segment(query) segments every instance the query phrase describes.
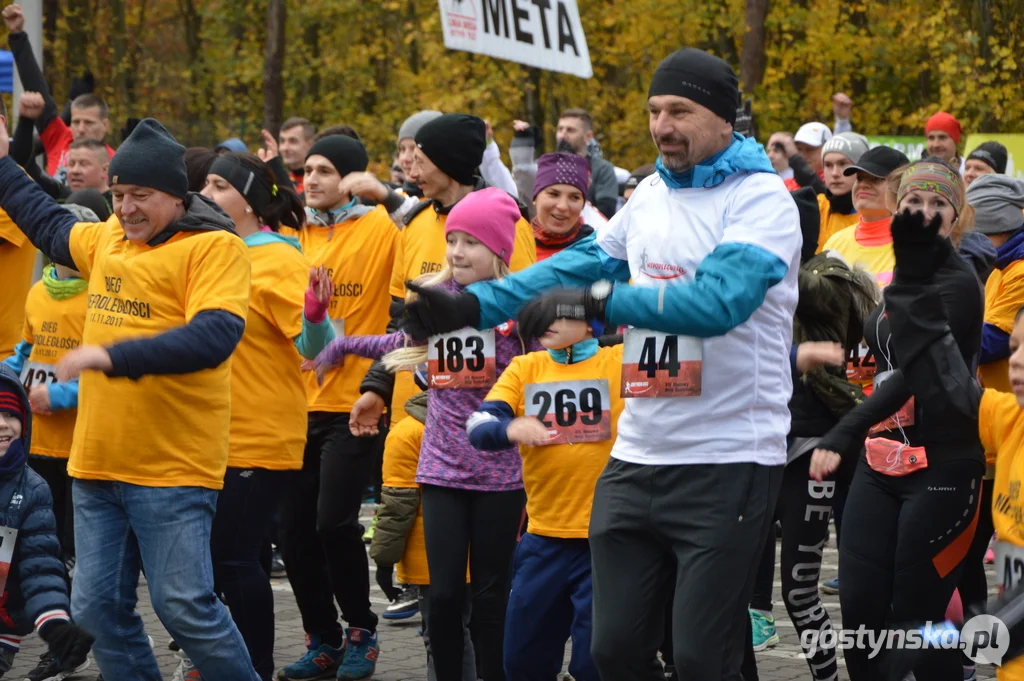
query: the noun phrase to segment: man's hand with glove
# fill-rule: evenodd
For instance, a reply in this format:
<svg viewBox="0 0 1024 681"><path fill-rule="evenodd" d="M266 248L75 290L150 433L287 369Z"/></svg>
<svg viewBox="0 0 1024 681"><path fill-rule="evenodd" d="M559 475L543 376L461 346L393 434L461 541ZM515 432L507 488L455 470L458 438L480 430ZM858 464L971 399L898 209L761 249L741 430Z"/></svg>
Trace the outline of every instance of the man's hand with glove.
<svg viewBox="0 0 1024 681"><path fill-rule="evenodd" d="M599 282L590 288L584 289L555 289L534 299L521 310L518 316L520 331L523 338L541 338L544 334L557 319L569 319L589 322L594 320L605 323L605 309L611 285L606 282ZM595 295L595 291L600 289L602 295Z"/></svg>
<svg viewBox="0 0 1024 681"><path fill-rule="evenodd" d="M407 289L417 294L417 298L404 305L401 330L417 341L424 341L432 336L458 330L467 327L474 327L479 323L480 315L479 301L472 294L466 293L454 295L436 288L423 287L411 282L406 282Z"/></svg>

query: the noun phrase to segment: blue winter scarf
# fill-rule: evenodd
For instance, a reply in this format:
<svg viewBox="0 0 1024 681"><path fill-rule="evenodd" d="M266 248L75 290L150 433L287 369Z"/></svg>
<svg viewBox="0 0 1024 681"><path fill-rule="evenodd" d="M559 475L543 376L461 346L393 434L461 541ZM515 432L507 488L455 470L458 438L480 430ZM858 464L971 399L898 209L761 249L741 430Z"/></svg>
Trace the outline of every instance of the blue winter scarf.
<svg viewBox="0 0 1024 681"><path fill-rule="evenodd" d="M657 172L668 187L675 189L699 187L708 188L721 184L727 177L740 171L755 172L775 172L762 146L753 138L746 138L734 131L732 144L721 152L702 161L692 168L684 172L677 172L667 169L663 164L660 155L655 164Z"/></svg>

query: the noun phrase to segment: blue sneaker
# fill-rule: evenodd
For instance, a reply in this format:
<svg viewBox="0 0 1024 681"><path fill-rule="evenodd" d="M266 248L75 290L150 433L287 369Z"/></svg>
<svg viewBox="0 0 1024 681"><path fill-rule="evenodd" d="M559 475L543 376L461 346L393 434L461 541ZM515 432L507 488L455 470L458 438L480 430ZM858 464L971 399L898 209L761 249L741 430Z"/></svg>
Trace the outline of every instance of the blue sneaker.
<svg viewBox="0 0 1024 681"><path fill-rule="evenodd" d="M346 629L346 648L344 658L337 670L337 679L344 681L358 681L369 678L374 674L377 660L379 655L379 647L376 634L372 634L367 630L353 627Z"/></svg>
<svg viewBox="0 0 1024 681"><path fill-rule="evenodd" d="M838 576L834 578L823 582L820 588L821 591L826 594L830 594L834 595L839 593L839 580Z"/></svg>
<svg viewBox="0 0 1024 681"><path fill-rule="evenodd" d="M753 651L758 652L774 646L780 642L780 638L777 633L773 616L766 616L754 610L748 610L752 629Z"/></svg>
<svg viewBox="0 0 1024 681"><path fill-rule="evenodd" d="M307 647L308 651L301 659L279 671L277 677L279 681L307 681L333 678L345 654L345 647L335 648L323 643L318 635L307 635Z"/></svg>

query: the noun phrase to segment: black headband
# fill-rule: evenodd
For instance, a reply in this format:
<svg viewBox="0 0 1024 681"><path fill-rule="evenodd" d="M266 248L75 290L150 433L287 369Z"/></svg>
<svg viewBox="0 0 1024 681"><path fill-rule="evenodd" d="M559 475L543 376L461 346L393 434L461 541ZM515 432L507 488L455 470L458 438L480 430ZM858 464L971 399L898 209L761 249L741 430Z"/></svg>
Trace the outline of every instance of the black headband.
<svg viewBox="0 0 1024 681"><path fill-rule="evenodd" d="M265 179L246 167L238 159L228 156L220 156L215 159L207 174L214 174L224 178L239 192L248 203L258 218L263 220L273 199L278 194L278 188L276 184L269 187Z"/></svg>

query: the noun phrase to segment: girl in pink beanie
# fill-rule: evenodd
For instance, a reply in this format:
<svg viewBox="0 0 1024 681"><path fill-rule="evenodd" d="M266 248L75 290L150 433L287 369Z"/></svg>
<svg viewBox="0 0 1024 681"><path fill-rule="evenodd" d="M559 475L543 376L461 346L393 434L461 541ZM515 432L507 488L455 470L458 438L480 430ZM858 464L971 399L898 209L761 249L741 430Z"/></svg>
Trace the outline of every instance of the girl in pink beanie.
<svg viewBox="0 0 1024 681"><path fill-rule="evenodd" d="M430 586L427 596L431 652L438 678L460 678L463 653L467 560L472 584L472 608L481 676L487 679L501 675L505 613L510 587L510 569L525 500L518 447L484 454L471 446L466 431L466 421L480 406L492 385L514 358L529 349L512 321L483 332L468 329L430 338L426 344L417 344L402 332L378 336L345 337L334 340L316 359L317 376L341 364L349 354L383 360L389 371L416 370L427 363L428 408L416 477L420 485ZM420 277L413 286L436 287L457 294L476 281L499 279L508 274L519 211L516 202L503 190L490 188L470 193L453 207L446 222L447 265L443 271Z"/></svg>

